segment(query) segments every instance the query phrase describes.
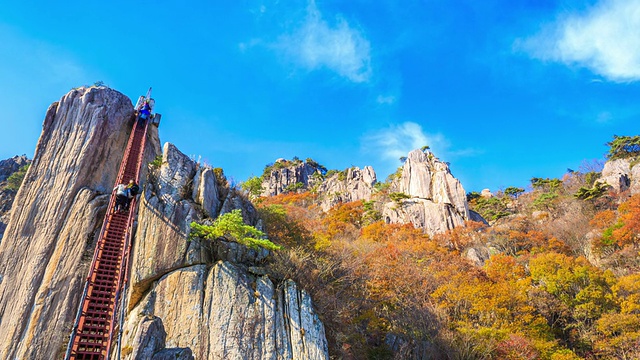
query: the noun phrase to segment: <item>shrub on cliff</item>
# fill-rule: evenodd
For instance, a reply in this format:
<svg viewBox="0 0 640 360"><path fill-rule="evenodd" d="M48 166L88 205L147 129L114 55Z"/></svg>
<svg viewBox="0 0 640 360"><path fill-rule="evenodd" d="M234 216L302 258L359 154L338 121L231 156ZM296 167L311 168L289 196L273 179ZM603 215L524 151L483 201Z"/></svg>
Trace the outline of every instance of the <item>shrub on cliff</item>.
<svg viewBox="0 0 640 360"><path fill-rule="evenodd" d="M195 222L191 222L191 229L190 238L196 237L210 240L214 240L220 237L224 237L231 240L234 240L250 248L254 249L261 247L270 250L277 250L281 248L264 237L266 235L261 231L250 225L245 224L242 217L241 210L236 209L228 213L221 215L216 219L212 225L199 224Z"/></svg>

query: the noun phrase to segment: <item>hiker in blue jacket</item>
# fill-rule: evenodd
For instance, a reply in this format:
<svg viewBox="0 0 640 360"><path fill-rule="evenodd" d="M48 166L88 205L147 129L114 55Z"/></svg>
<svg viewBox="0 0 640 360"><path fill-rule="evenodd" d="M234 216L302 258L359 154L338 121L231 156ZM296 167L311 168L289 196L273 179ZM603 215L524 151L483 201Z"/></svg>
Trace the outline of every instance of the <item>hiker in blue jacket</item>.
<svg viewBox="0 0 640 360"><path fill-rule="evenodd" d="M151 107L148 100L145 100L139 112L140 114L140 118L144 120L146 120L150 117L151 111Z"/></svg>

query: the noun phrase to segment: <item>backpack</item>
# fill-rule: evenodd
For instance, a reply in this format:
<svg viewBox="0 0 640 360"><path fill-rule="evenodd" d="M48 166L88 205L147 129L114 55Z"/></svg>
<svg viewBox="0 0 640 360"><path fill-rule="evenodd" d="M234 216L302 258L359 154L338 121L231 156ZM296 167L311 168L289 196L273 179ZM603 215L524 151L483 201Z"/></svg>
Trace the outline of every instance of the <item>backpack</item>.
<svg viewBox="0 0 640 360"><path fill-rule="evenodd" d="M136 196L139 192L140 189L138 185L136 183L129 188L129 193L131 197L132 197Z"/></svg>

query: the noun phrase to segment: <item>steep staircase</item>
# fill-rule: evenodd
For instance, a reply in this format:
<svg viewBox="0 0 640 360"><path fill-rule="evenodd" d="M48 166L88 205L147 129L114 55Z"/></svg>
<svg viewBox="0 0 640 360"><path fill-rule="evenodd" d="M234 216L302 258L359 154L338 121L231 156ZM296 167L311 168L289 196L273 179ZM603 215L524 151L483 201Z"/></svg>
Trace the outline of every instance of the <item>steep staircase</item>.
<svg viewBox="0 0 640 360"><path fill-rule="evenodd" d="M131 246L131 232L136 210L136 198L134 197L127 211L118 213L114 211L115 199L115 192L113 192L96 247L68 347L65 359L81 359L100 360L109 358L115 329L118 322L117 315L119 308L118 303L125 292L127 279L129 253ZM127 183L132 178L139 184L139 174L143 159L147 130L149 121L137 118L131 133L115 184Z"/></svg>

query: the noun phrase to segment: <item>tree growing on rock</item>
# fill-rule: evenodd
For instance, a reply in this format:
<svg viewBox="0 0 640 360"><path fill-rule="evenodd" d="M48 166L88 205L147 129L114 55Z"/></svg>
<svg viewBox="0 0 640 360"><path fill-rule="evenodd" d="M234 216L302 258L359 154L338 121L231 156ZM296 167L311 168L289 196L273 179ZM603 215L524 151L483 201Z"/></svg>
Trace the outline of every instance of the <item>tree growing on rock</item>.
<svg viewBox="0 0 640 360"><path fill-rule="evenodd" d="M607 158L611 160L631 158L640 155L640 136L638 135L632 137L630 136L620 136L614 135L612 141L606 144L610 148L607 154Z"/></svg>

